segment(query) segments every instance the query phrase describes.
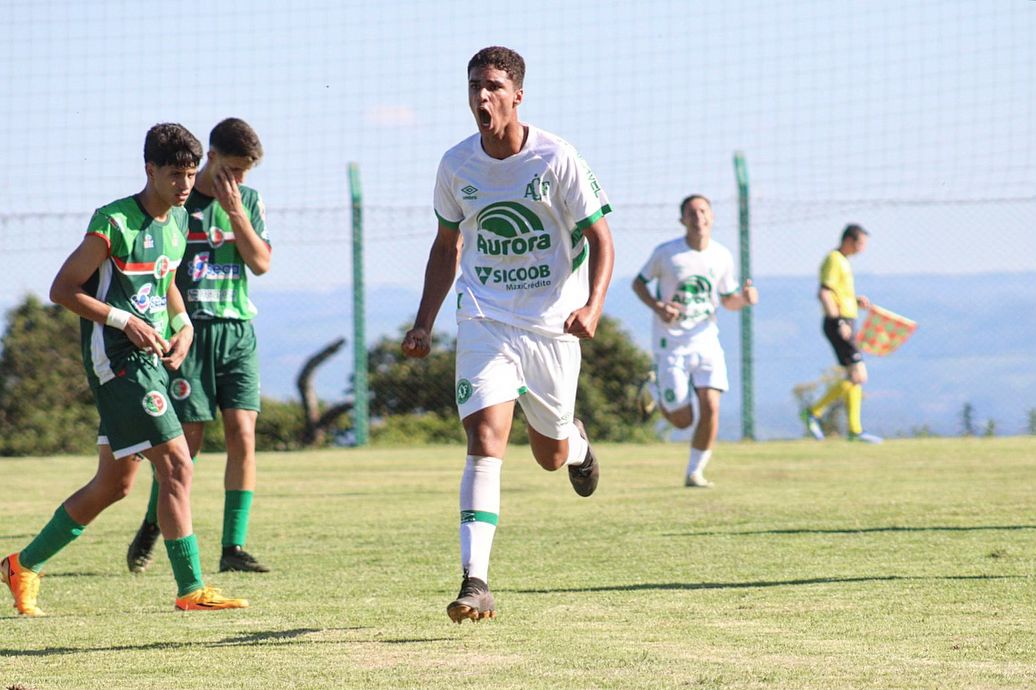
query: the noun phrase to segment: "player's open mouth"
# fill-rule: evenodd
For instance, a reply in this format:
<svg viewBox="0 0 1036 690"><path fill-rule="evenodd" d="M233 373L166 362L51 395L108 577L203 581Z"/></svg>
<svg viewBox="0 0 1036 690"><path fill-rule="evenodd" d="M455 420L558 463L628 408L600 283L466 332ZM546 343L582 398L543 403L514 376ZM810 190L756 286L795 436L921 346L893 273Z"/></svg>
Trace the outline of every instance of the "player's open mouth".
<svg viewBox="0 0 1036 690"><path fill-rule="evenodd" d="M491 114L487 109L479 107L478 112L478 121L482 127L489 127L491 123Z"/></svg>

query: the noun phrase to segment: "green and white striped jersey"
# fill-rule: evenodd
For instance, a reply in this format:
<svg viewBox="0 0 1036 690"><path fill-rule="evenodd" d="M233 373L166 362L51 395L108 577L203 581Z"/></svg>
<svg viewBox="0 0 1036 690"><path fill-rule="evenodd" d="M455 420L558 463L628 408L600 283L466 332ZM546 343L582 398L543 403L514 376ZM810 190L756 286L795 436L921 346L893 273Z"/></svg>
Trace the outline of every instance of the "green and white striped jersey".
<svg viewBox="0 0 1036 690"><path fill-rule="evenodd" d="M258 313L248 294L248 273L246 265L238 250L229 217L217 199L193 190L185 205L189 218L188 244L182 267L177 274L177 285L184 298L188 313L192 319L219 319L250 320ZM257 190L243 185L239 187L243 204L248 213L253 229L266 244L271 245L265 225L265 208Z"/></svg>
<svg viewBox="0 0 1036 690"><path fill-rule="evenodd" d="M82 287L88 294L115 308L122 309L147 322L163 335L168 335L167 293L185 251L187 232L187 212L181 207L171 208L165 221L161 222L150 216L134 196L115 201L96 210L85 234L100 237L108 246L108 257ZM84 363L90 385L97 388L116 376L120 362L138 349L122 331L87 319L81 319L81 337Z"/></svg>

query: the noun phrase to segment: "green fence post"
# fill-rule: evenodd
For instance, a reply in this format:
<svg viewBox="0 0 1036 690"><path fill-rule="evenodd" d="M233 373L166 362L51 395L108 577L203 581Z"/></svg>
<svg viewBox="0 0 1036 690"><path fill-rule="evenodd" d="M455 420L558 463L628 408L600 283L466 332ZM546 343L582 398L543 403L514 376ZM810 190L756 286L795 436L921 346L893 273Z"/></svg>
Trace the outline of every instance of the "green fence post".
<svg viewBox="0 0 1036 690"><path fill-rule="evenodd" d="M746 307L740 313L742 396L742 439L755 440L754 415L754 384L752 347L752 307ZM740 270L742 282L751 278L750 253L749 188L747 168L743 152L737 151L734 155L734 165L738 188L739 214Z"/></svg>
<svg viewBox="0 0 1036 690"><path fill-rule="evenodd" d="M354 395L353 424L356 446L362 446L368 444L369 418L368 359L366 347L365 326L365 288L364 277L362 196L358 163L351 162L348 169L351 198L352 218L353 292L353 330L354 372L353 389Z"/></svg>

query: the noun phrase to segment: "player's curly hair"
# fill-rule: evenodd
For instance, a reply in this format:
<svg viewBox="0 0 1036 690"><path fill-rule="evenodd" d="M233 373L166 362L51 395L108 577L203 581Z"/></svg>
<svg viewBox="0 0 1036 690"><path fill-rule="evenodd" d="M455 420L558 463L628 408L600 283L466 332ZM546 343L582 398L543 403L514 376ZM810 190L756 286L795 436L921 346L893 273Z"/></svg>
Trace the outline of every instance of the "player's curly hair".
<svg viewBox="0 0 1036 690"><path fill-rule="evenodd" d="M263 149L259 137L252 127L242 119L231 117L220 121L210 132L209 145L224 155L236 157L248 157L255 165L263 156Z"/></svg>
<svg viewBox="0 0 1036 690"><path fill-rule="evenodd" d="M148 130L145 140L144 149L144 162L162 166L173 165L179 168L197 167L202 157L202 146L200 142L191 132L181 125L176 123L163 123L155 125Z"/></svg>
<svg viewBox="0 0 1036 690"><path fill-rule="evenodd" d="M492 46L481 49L469 60L467 71L468 75L473 68L492 67L506 72L516 88L522 88L525 72L525 62L520 54L509 48L498 46Z"/></svg>

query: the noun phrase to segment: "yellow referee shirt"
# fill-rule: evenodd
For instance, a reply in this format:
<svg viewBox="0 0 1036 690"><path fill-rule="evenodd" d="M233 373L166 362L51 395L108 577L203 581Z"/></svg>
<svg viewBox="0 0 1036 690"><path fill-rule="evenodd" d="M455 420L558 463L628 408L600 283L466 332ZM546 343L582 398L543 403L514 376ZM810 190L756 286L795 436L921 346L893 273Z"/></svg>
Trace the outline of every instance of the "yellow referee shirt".
<svg viewBox="0 0 1036 690"><path fill-rule="evenodd" d="M830 252L826 257L820 268L820 282L822 286L831 290L835 295L840 317L854 320L857 316L857 305L852 271L848 258L837 249Z"/></svg>

